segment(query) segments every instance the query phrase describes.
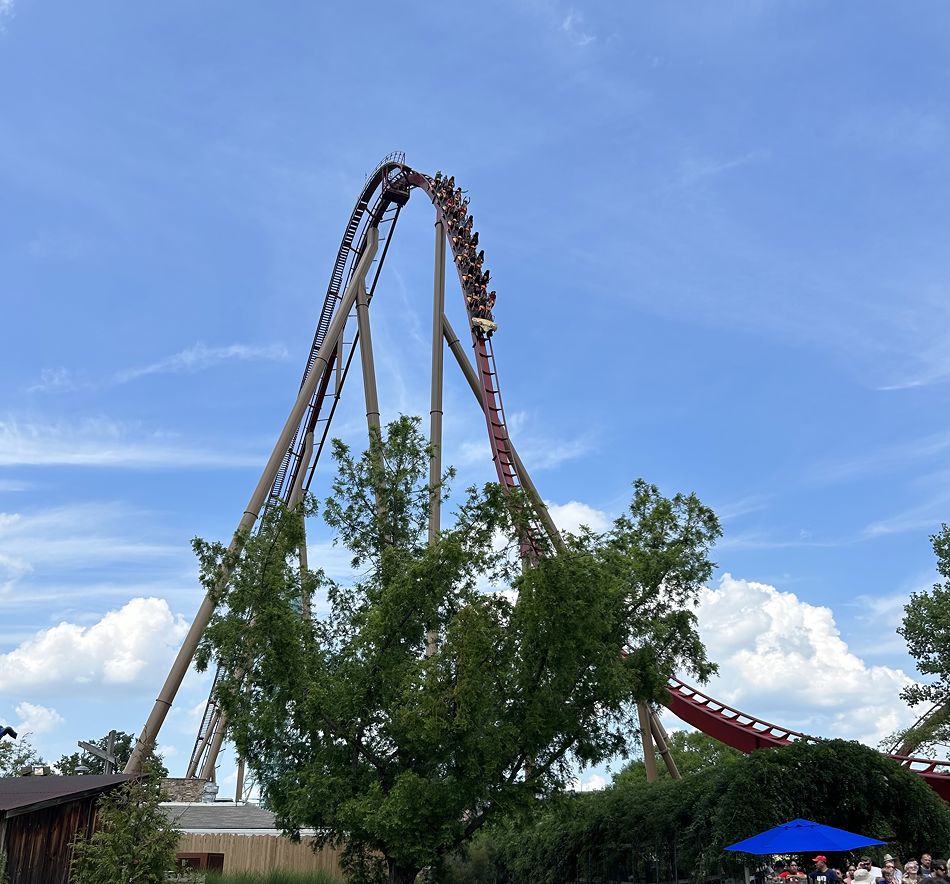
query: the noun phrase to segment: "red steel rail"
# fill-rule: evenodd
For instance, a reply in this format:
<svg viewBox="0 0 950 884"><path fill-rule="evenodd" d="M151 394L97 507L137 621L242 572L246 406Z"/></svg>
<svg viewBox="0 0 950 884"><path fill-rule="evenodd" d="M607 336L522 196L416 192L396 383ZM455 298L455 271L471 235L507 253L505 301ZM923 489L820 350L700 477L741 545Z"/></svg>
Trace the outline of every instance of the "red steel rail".
<svg viewBox="0 0 950 884"><path fill-rule="evenodd" d="M800 741L819 742L818 738L778 726L745 713L719 701L675 678L670 678L668 685L667 706L677 717L710 736L744 753L749 753L757 749L778 747ZM922 777L935 792L946 801L950 802L950 760L936 760L896 754L887 754L888 757Z"/></svg>

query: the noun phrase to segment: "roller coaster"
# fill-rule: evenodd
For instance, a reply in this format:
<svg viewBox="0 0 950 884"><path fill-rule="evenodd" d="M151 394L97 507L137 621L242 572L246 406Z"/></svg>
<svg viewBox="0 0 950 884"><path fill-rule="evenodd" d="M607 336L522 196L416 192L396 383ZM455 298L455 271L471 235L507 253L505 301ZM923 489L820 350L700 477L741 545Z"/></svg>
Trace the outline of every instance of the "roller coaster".
<svg viewBox="0 0 950 884"><path fill-rule="evenodd" d="M416 189L426 194L435 209L435 246L432 325L432 366L430 424L430 484L437 484L441 475L443 356L447 345L483 412L498 482L531 505L520 539L521 555L528 563L561 544L560 536L509 435L493 346L495 293L487 290L490 279L466 196L451 177L425 175L409 167L402 152L388 155L369 175L344 230L296 400L237 527L230 551L239 554L241 539L254 530L269 509L282 504L293 508L310 488L355 354L359 348L368 430L381 429L369 311L401 211ZM748 752L816 738L772 724L721 703L675 678L670 678L665 704L676 717L737 750ZM137 773L153 746L215 608L210 593L203 600L135 746L125 772ZM187 777L214 781L216 764L227 729L226 717L216 701L216 686L223 673L216 673L187 769ZM656 751L661 755L673 777L679 776L667 745L667 735L655 710L639 703L638 712L648 778L656 777ZM907 743L890 751L889 758L920 775L944 800L950 801L950 762L912 756L916 746ZM446 249L452 254L465 304L475 364L444 313ZM429 540L438 534L440 523L439 496L433 495L429 515ZM237 795L243 791L243 766L239 763ZM307 567L306 543L300 549L301 567ZM224 569L218 577L222 586L231 575ZM305 599L303 615L309 617L309 602ZM347 343L346 328L354 329Z"/></svg>

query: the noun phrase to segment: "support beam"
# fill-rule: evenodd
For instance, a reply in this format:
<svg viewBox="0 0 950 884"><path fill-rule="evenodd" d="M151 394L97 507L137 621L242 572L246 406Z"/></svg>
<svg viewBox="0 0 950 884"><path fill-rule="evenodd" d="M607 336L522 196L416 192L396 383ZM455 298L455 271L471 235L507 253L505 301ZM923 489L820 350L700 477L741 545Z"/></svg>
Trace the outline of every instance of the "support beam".
<svg viewBox="0 0 950 884"><path fill-rule="evenodd" d="M378 247L378 230L372 227L367 230L363 250L358 260L350 283L343 296L309 373L303 383L283 429L238 525L228 551L232 554L240 552L244 538L253 527L272 487L281 463L298 427L321 376L327 370L330 356L338 342L345 319L355 300L358 291L364 290L366 275ZM153 750L158 734L193 658L201 636L216 607L210 594L206 594L136 744L126 768L125 773L140 773L145 759ZM222 568L215 589L221 591L230 577L230 571Z"/></svg>
<svg viewBox="0 0 950 884"><path fill-rule="evenodd" d="M443 324L445 293L445 266L446 240L444 227L441 221L435 221L434 290L433 305L430 413L430 430L429 439L431 450L429 470L429 485L430 489L428 535L429 546L435 545L440 530L441 507L442 446L444 353ZM437 631L431 628L427 633L426 656L435 655L437 648Z"/></svg>
<svg viewBox="0 0 950 884"><path fill-rule="evenodd" d="M243 795L245 775L245 762L243 758L239 758L238 762L235 795L235 806L243 801Z"/></svg>
<svg viewBox="0 0 950 884"><path fill-rule="evenodd" d="M380 433L381 425L372 342L372 336L368 310L369 300L365 285L361 283L356 296L356 311L362 370L367 424L371 443L375 434Z"/></svg>
<svg viewBox="0 0 950 884"><path fill-rule="evenodd" d="M650 709L650 720L651 732L656 745L657 750L663 759L669 773L672 779L681 779L681 775L669 748L669 740L668 735L660 720L657 711Z"/></svg>
<svg viewBox="0 0 950 884"><path fill-rule="evenodd" d="M656 761L650 723L650 712L646 704L638 701L637 706L642 747L647 781L651 783L657 781L657 772Z"/></svg>
<svg viewBox="0 0 950 884"><path fill-rule="evenodd" d="M563 541L537 489L519 456L515 447L509 436L508 443L510 454L517 470L520 483L534 508L551 541L557 549L563 549ZM470 386L480 406L484 410L483 392L478 380L478 376L448 318L443 315L442 321L444 338Z"/></svg>
<svg viewBox="0 0 950 884"><path fill-rule="evenodd" d="M207 753L199 777L209 781L216 781L216 762L224 739L226 728L226 716L222 708L219 713L215 729L211 736Z"/></svg>

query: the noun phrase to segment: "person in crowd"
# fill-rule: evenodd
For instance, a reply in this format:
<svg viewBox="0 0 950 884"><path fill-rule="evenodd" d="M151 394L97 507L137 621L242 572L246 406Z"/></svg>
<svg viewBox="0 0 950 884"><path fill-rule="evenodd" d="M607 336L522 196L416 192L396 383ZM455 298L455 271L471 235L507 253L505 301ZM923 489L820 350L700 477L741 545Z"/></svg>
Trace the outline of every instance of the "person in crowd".
<svg viewBox="0 0 950 884"><path fill-rule="evenodd" d="M788 868L778 874L780 879L787 881L799 881L804 882L806 878L804 871L800 869L797 863L793 861L788 864Z"/></svg>
<svg viewBox="0 0 950 884"><path fill-rule="evenodd" d="M895 884L901 884L903 876L903 869L898 864L894 857L889 854L885 854L882 869L884 873L890 872L889 876L885 874L886 878Z"/></svg>
<svg viewBox="0 0 950 884"><path fill-rule="evenodd" d="M925 878L934 877L934 869L931 855L928 853L922 853L919 865L919 875Z"/></svg>
<svg viewBox="0 0 950 884"><path fill-rule="evenodd" d="M903 884L916 884L920 881L919 870L919 866L916 860L912 859L904 864L903 877Z"/></svg>
<svg viewBox="0 0 950 884"><path fill-rule="evenodd" d="M869 870L863 867L859 866L851 875L852 884L873 884Z"/></svg>
<svg viewBox="0 0 950 884"><path fill-rule="evenodd" d="M945 882L948 880L947 867L947 861L943 859L939 859L932 862L933 875L931 876L937 881Z"/></svg>
<svg viewBox="0 0 950 884"><path fill-rule="evenodd" d="M808 877L816 884L839 884L839 880L836 872L827 866L827 858L823 855L818 855L811 860L815 865L815 869Z"/></svg>
<svg viewBox="0 0 950 884"><path fill-rule="evenodd" d="M869 856L862 856L858 863L859 868L863 868L867 870L871 880L870 884L875 884L882 876L882 871L880 868L873 865Z"/></svg>
<svg viewBox="0 0 950 884"><path fill-rule="evenodd" d="M857 869L856 864L852 862L848 864L845 874L845 879L850 882L852 880L854 873Z"/></svg>

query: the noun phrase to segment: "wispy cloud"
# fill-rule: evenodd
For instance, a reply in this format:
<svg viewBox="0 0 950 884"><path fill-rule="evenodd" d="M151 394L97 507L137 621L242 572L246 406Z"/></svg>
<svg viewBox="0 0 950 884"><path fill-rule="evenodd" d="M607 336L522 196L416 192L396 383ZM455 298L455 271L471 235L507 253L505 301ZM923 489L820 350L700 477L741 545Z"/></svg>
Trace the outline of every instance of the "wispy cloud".
<svg viewBox="0 0 950 884"><path fill-rule="evenodd" d="M150 363L120 370L101 380L91 380L63 367L43 369L38 380L25 389L31 393L60 393L83 389L99 389L125 384L151 375L197 373L230 361L285 361L291 357L285 346L279 344L259 345L237 343L211 348L199 342L192 346Z"/></svg>
<svg viewBox="0 0 950 884"><path fill-rule="evenodd" d="M567 36L575 46L584 47L596 41L596 37L586 24L583 15L578 12L573 8L570 8L566 15L562 19L559 26L559 30Z"/></svg>
<svg viewBox="0 0 950 884"><path fill-rule="evenodd" d="M922 504L907 509L888 517L871 522L864 527L860 535L862 539L872 539L884 536L919 531L935 532L939 529L940 523L946 519L947 507L947 494L943 493Z"/></svg>
<svg viewBox="0 0 950 884"><path fill-rule="evenodd" d="M85 382L80 382L75 375L65 368L46 368L41 371L40 378L25 389L27 393L56 393L69 392L90 385Z"/></svg>
<svg viewBox="0 0 950 884"><path fill-rule="evenodd" d="M721 521L728 521L750 513L761 511L767 506L768 498L760 494L751 494L735 500L716 505L712 507Z"/></svg>
<svg viewBox="0 0 950 884"><path fill-rule="evenodd" d="M133 539L128 536L128 526L141 525L144 515L118 503L92 503L57 507L38 511L15 513L0 513L0 593L7 591L22 578L39 570L73 573L96 565L134 562L181 555L184 551L176 546Z"/></svg>
<svg viewBox="0 0 950 884"><path fill-rule="evenodd" d="M863 477L902 470L908 466L946 452L950 444L950 439L944 433L936 433L921 438L903 441L870 452L857 454L852 458L835 460L816 465L810 472L810 479L815 482L826 484L849 481Z"/></svg>
<svg viewBox="0 0 950 884"><path fill-rule="evenodd" d="M230 453L183 444L177 439L164 434L144 432L141 428L106 419L90 419L75 424L59 423L44 423L7 419L0 421L0 466L46 466L55 465L141 469L154 468L240 468L258 466L263 462L261 453Z"/></svg>
<svg viewBox="0 0 950 884"><path fill-rule="evenodd" d="M0 33L5 32L5 20L13 16L14 12L14 0L0 0Z"/></svg>
<svg viewBox="0 0 950 884"><path fill-rule="evenodd" d="M535 471L553 469L566 462L578 459L590 453L594 448L593 438L589 435L559 438L544 437L538 434L516 431L517 421L508 421L512 439L522 460L530 470ZM490 462L491 456L488 439L481 433L478 437L462 442L449 459L459 466L468 466L481 462Z"/></svg>
<svg viewBox="0 0 950 884"><path fill-rule="evenodd" d="M170 356L149 364L120 371L114 377L115 383L125 383L148 375L168 373L191 373L207 369L231 360L248 361L286 361L290 356L284 345L256 345L236 344L220 347L208 347L199 342L191 347Z"/></svg>
<svg viewBox="0 0 950 884"><path fill-rule="evenodd" d="M768 158L769 154L764 151L752 151L728 160L718 160L705 157L691 157L681 163L678 184L682 186L688 186L706 179L714 178L733 170Z"/></svg>

